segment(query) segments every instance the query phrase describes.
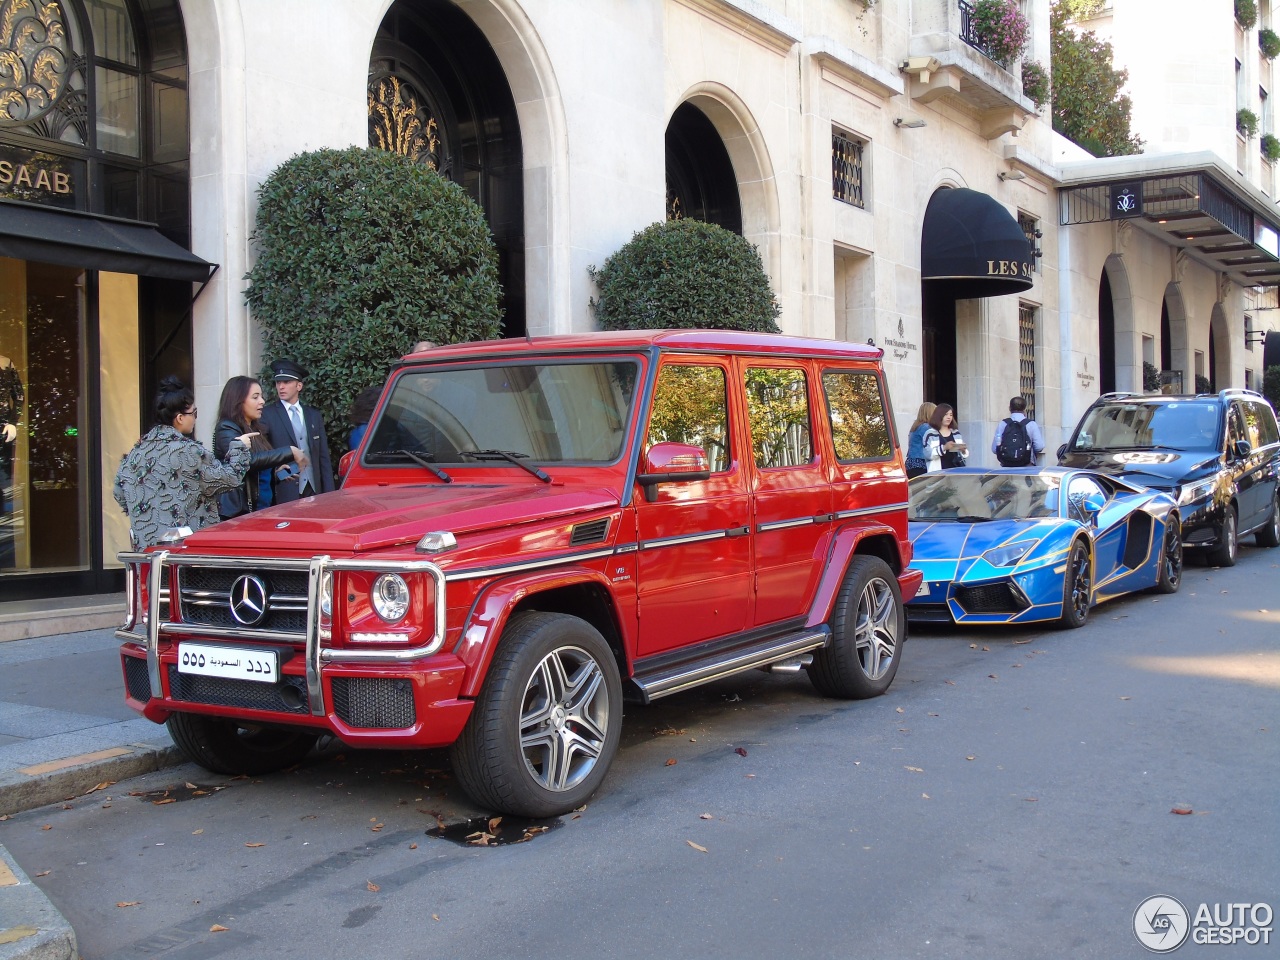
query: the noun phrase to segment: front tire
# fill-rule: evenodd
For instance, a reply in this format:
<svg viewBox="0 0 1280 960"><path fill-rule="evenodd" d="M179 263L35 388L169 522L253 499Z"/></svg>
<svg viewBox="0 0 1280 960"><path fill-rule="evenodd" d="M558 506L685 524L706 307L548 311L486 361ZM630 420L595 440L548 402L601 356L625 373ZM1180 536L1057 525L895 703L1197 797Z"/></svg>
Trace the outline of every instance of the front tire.
<svg viewBox="0 0 1280 960"><path fill-rule="evenodd" d="M480 805L508 814L545 818L566 813L583 804L600 786L618 749L622 715L621 683L615 657L600 633L583 620L559 613L530 612L514 616L507 626L470 718L452 750L453 769L464 790Z"/></svg>
<svg viewBox="0 0 1280 960"><path fill-rule="evenodd" d="M897 579L887 564L878 557L857 554L851 561L837 596L831 621L832 642L817 652L807 669L813 686L824 696L846 699L866 699L886 693L896 673L906 633L905 612Z"/></svg>
<svg viewBox="0 0 1280 960"><path fill-rule="evenodd" d="M1184 560L1180 529L1176 518L1171 517L1166 519L1166 529L1163 547L1159 561L1159 570L1155 591L1162 594L1171 594L1178 591L1181 580Z"/></svg>
<svg viewBox="0 0 1280 960"><path fill-rule="evenodd" d="M165 723L174 742L188 759L214 773L233 775L261 775L290 767L301 761L317 742L317 735L290 729L240 723L197 714L175 713Z"/></svg>
<svg viewBox="0 0 1280 960"><path fill-rule="evenodd" d="M1234 506L1228 506L1224 513L1222 533L1219 546L1208 553L1207 557L1211 565L1221 567L1231 567L1236 564L1238 555L1238 532L1236 512Z"/></svg>
<svg viewBox="0 0 1280 960"><path fill-rule="evenodd" d="M1280 545L1280 488L1272 499L1272 508L1269 521L1255 532L1255 541L1258 547L1273 548Z"/></svg>
<svg viewBox="0 0 1280 960"><path fill-rule="evenodd" d="M1061 627L1071 629L1082 627L1087 620L1092 603L1092 574L1088 549L1083 540L1077 539L1072 545L1064 581L1062 613L1058 622Z"/></svg>

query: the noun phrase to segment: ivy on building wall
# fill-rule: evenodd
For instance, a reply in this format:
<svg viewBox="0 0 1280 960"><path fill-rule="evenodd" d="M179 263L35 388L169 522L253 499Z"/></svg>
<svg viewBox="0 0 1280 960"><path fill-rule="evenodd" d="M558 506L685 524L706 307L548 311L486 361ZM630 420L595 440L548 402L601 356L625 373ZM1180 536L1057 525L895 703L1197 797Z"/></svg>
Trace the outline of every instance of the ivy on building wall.
<svg viewBox="0 0 1280 960"><path fill-rule="evenodd" d="M248 276L246 299L261 328L265 361L288 357L310 369L307 399L321 409L336 439L344 435L331 426L345 421L351 402L365 387L384 382L389 364L422 340L450 343L496 338L500 329L498 257L482 209L459 187L427 166L395 153L355 147L298 154L280 165L261 186L253 238L257 243L257 259Z"/></svg>
<svg viewBox="0 0 1280 960"><path fill-rule="evenodd" d="M1070 4L1064 0L1059 0L1051 6L1050 17L1051 34L1052 112L1053 128L1096 156L1114 156L1141 153L1143 140L1131 131L1131 99L1121 91L1128 78L1128 70L1113 68L1113 50L1110 44L1097 38L1093 32L1076 28Z"/></svg>
<svg viewBox="0 0 1280 960"><path fill-rule="evenodd" d="M779 332L776 319L780 311L757 249L745 238L716 225L686 218L655 223L644 229L590 273L600 293L590 304L601 327L607 330L632 329L705 328Z"/></svg>

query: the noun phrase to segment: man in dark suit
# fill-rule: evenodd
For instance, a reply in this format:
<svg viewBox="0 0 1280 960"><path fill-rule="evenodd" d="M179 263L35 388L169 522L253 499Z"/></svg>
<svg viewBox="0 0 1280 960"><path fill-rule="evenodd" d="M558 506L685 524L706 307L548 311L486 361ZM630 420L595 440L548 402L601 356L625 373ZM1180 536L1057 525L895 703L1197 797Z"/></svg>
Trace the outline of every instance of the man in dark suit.
<svg viewBox="0 0 1280 960"><path fill-rule="evenodd" d="M306 450L311 462L293 479L279 481L276 486L275 503L289 502L305 496L332 491L335 487L325 426L319 409L301 404L300 395L309 372L295 361L284 359L271 363L277 399L264 407L261 419L267 426L274 444L292 444Z"/></svg>

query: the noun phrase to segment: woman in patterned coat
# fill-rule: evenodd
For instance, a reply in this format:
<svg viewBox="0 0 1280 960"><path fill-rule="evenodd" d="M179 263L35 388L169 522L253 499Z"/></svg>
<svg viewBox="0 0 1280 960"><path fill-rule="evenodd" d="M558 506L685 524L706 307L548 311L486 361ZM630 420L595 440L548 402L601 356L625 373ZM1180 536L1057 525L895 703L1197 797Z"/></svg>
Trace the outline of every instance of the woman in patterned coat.
<svg viewBox="0 0 1280 960"><path fill-rule="evenodd" d="M254 434L239 435L230 445L226 463L219 461L193 437L196 415L193 391L172 376L162 381L156 400L156 424L123 459L115 479L113 494L129 518L133 543L138 550L160 542L165 530L184 526L197 530L218 522L217 496L240 485L248 468L250 459L249 443Z"/></svg>

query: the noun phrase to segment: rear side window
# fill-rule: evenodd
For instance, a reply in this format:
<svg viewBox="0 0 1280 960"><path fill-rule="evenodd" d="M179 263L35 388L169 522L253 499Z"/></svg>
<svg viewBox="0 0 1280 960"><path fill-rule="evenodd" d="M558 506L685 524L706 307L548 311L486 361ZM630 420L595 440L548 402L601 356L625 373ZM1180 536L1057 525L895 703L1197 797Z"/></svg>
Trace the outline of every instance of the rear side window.
<svg viewBox="0 0 1280 960"><path fill-rule="evenodd" d="M824 371L822 380L828 408L836 458L843 463L885 459L892 455L892 443L889 430L889 423L878 378L872 373L855 371Z"/></svg>
<svg viewBox="0 0 1280 960"><path fill-rule="evenodd" d="M1277 429L1276 419L1271 408L1268 404L1257 401L1251 401L1243 404L1246 430L1251 446L1257 448L1280 442L1280 433Z"/></svg>
<svg viewBox="0 0 1280 960"><path fill-rule="evenodd" d="M655 389L647 446L660 442L677 442L701 447L707 455L712 472L726 471L731 461L730 438L728 426L727 381L724 369L718 366L670 364L661 369Z"/></svg>
<svg viewBox="0 0 1280 960"><path fill-rule="evenodd" d="M807 378L803 370L789 367L750 367L745 372L745 384L754 458L757 466L763 469L794 466L809 463L813 457Z"/></svg>

